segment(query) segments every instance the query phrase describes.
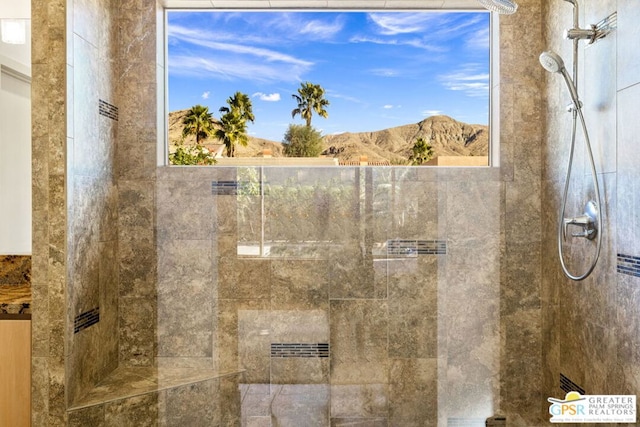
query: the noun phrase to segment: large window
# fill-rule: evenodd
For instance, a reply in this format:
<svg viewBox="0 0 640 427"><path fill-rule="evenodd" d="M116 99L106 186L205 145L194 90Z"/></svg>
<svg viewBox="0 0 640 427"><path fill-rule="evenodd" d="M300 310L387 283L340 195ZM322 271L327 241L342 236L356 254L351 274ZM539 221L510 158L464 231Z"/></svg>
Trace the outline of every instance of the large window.
<svg viewBox="0 0 640 427"><path fill-rule="evenodd" d="M490 84L490 15L485 12L403 11L366 12L360 11L171 11L167 11L168 141L170 157L174 164L201 163L256 165L273 164L487 165L489 152Z"/></svg>

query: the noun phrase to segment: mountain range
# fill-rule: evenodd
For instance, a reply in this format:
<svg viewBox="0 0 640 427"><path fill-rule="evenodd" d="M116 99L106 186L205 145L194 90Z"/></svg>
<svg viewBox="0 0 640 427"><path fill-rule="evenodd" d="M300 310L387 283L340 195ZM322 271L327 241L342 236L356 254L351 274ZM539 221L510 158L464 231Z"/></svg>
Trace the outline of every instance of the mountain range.
<svg viewBox="0 0 640 427"><path fill-rule="evenodd" d="M342 162L358 161L361 156L367 156L369 162L388 162L392 164L401 164L406 163L418 138L424 138L433 148L436 156L488 156L489 136L488 126L463 123L443 114L429 117L419 122L371 132L343 133L323 136L325 149L323 155L337 158ZM236 157L251 157L262 156L264 150L270 150L274 157L282 156L282 143L250 136L248 146L236 148ZM182 132L182 123L188 110L180 110L169 113L168 119L170 144L174 145L180 140ZM219 144L217 140L206 140L204 144L213 148ZM184 139L184 144L195 144L195 138L191 136Z"/></svg>

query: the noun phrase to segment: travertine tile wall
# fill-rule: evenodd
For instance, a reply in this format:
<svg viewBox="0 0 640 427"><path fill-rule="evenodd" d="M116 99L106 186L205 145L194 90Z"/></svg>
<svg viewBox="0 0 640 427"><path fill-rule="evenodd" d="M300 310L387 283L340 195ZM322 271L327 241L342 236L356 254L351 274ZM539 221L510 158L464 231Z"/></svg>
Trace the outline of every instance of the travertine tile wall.
<svg viewBox="0 0 640 427"><path fill-rule="evenodd" d="M539 66L538 57L543 48L541 20L543 0L518 0L519 8L516 14L500 17L500 80L498 92L500 99L500 136L501 166L504 182L504 205L500 212L504 222L504 237L500 261L501 275L500 314L501 326L500 394L502 412L513 422L519 422L525 425L543 425L548 418L539 411L545 401L540 380L542 345L540 286L542 273L541 263L543 238L541 231L542 212L541 201L541 163L545 116L543 108L544 70Z"/></svg>
<svg viewBox="0 0 640 427"><path fill-rule="evenodd" d="M394 425L435 425L439 422L481 422L498 410L499 397L501 188L498 172L487 170L442 174L434 170L355 168L293 168L237 169L236 168L160 168L158 178L158 281L158 366L211 367L225 372L245 369L241 382L247 390L241 404L243 423L273 420L280 425L338 425L343 422L378 423ZM328 343L328 357L270 357L272 343ZM392 239L446 241L446 254L411 253L391 253L385 245ZM264 196L241 194L249 177L262 177ZM238 254L263 237L268 245L264 256ZM237 188L227 194L211 194L215 182L237 180ZM318 211L329 211L330 221L318 215Z"/></svg>
<svg viewBox="0 0 640 427"><path fill-rule="evenodd" d="M65 192L67 146L66 121L67 86L66 75L66 5L64 1L51 2L33 0L32 5L32 161L33 187L32 324L32 426L66 425L65 374L65 336L67 257L67 209Z"/></svg>
<svg viewBox="0 0 640 427"><path fill-rule="evenodd" d="M156 104L147 104L147 98L155 99L156 80L155 61L155 2L149 7L125 1L79 1L33 2L33 56L32 60L34 229L33 260L33 425L67 425L66 407L119 365L149 366L153 363L155 347L155 256L154 213L155 140ZM100 319L96 323L74 334L74 319L79 315L99 307Z"/></svg>
<svg viewBox="0 0 640 427"><path fill-rule="evenodd" d="M575 283L563 277L557 260L555 240L556 225L570 144L571 120L563 108L570 101L563 83L556 74L546 76L547 126L543 153L544 251L543 261L544 369L544 392L550 396L564 396L559 387L559 374L564 374L590 394L637 394L640 389L640 315L639 277L617 271L617 254L640 257L638 181L640 166L637 144L638 127L637 112L640 105L640 55L638 49L640 9L634 0L608 0L599 2L581 2L581 27L589 27L617 10L618 26L616 31L591 46L581 41L579 52L580 57L579 90L594 152L603 202L604 223L602 227L603 245L600 260L592 275L583 282ZM560 53L568 67L572 65L571 43L562 37L562 31L572 26L572 7L567 2L554 1L544 4L544 20L545 47ZM593 196L593 186L581 136L567 207L567 217L581 213L585 202ZM567 248L569 266L575 273L585 268L593 253L593 244L575 242Z"/></svg>
<svg viewBox="0 0 640 427"><path fill-rule="evenodd" d="M118 190L118 219L117 223L119 258L119 358L121 366L153 366L156 351L155 326L156 311L156 278L157 258L155 244L155 196L157 127L156 24L156 2L150 1L114 0L118 12L110 23L118 33L115 60L119 67L117 91L120 113L115 156L117 168L116 175Z"/></svg>
<svg viewBox="0 0 640 427"><path fill-rule="evenodd" d="M67 96L74 101L66 103L68 120L66 153L67 231L66 339L67 403L73 402L118 366L118 311L117 212L118 200L115 177L115 147L117 135L117 118L113 113L110 117L100 113L100 100L117 107L116 90L117 66L112 59L116 51L116 31L110 24L115 8L111 1L96 3L76 0L71 7L67 6L67 40L72 49L67 49ZM75 320L79 315L99 309L99 321L81 330L74 328Z"/></svg>

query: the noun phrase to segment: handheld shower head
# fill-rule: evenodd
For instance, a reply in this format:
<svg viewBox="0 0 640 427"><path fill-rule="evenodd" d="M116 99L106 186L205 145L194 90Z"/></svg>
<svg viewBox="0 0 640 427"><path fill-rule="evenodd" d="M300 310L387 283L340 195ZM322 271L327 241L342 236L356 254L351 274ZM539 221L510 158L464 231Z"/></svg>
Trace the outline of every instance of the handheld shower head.
<svg viewBox="0 0 640 427"><path fill-rule="evenodd" d="M552 73L560 73L565 68L564 63L561 57L557 54L551 51L547 51L540 54L539 60L543 68L548 71Z"/></svg>
<svg viewBox="0 0 640 427"><path fill-rule="evenodd" d="M550 51L545 51L539 56L539 60L543 68L549 72L554 73L559 73L563 76L576 109L580 109L581 107L576 87L568 73L565 67L564 62L560 56L554 52Z"/></svg>
<svg viewBox="0 0 640 427"><path fill-rule="evenodd" d="M488 10L502 14L512 14L516 12L518 5L512 0L477 0L480 4Z"/></svg>

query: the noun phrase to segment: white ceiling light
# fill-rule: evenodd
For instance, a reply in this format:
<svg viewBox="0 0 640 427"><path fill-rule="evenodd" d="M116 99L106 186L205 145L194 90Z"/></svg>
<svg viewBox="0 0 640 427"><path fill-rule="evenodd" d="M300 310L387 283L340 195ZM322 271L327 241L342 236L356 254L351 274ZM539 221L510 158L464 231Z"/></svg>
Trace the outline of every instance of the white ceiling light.
<svg viewBox="0 0 640 427"><path fill-rule="evenodd" d="M1 31L1 36L2 42L9 44L26 44L26 19L0 19Z"/></svg>

